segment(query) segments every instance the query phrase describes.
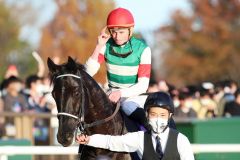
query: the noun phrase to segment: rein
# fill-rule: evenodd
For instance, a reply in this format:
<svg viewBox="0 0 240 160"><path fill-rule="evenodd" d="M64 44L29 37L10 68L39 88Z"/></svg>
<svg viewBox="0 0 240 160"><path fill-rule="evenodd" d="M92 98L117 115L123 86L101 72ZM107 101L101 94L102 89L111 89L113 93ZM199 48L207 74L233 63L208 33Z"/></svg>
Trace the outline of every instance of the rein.
<svg viewBox="0 0 240 160"><path fill-rule="evenodd" d="M79 127L80 128L80 132L82 133L84 132L86 128L88 128L102 124L107 122L114 118L115 114L116 115L120 108L120 103L118 102L116 107L113 113L113 114L106 118L101 120L98 120L89 124L85 123L84 120L84 103L82 103L81 108L81 113L80 111L79 116L74 115L69 113L64 112L60 112L56 115L59 116L66 116L76 119L78 122L76 129L76 131ZM79 79L81 79L81 77L73 74L63 74L58 76L57 75L56 79L63 77L73 77ZM82 96L82 100L85 101L83 93ZM82 93L84 92L83 87L82 88ZM83 85L82 81L81 84Z"/></svg>

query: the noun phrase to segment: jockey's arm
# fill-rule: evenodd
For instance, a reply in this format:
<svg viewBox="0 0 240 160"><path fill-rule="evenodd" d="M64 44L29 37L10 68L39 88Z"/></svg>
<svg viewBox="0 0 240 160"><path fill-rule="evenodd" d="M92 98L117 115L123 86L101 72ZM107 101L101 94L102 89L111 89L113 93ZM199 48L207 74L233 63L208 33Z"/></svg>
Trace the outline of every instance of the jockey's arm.
<svg viewBox="0 0 240 160"><path fill-rule="evenodd" d="M98 148L108 149L112 151L125 152L134 152L138 150L142 150L143 144L144 131L140 131L138 132L134 132L128 133L124 135L119 135L115 136L109 135L95 134L87 137L86 145ZM81 137L77 137L79 138L76 138L76 142L80 143L80 140L78 139L85 139ZM83 144L82 142L81 144Z"/></svg>
<svg viewBox="0 0 240 160"><path fill-rule="evenodd" d="M147 47L143 52L141 56L140 64L138 70L138 82L132 86L128 88L122 89L120 89L121 93L121 97L127 97L136 96L138 95L146 92L148 88L150 76L151 70L151 51L149 47Z"/></svg>
<svg viewBox="0 0 240 160"><path fill-rule="evenodd" d="M93 53L89 59L87 61L85 65L86 71L89 75L94 76L96 74L100 67L100 65L104 60L104 55L106 48L106 44L110 37L110 35L106 33L107 27L105 26L101 31L99 37L98 35L98 39L97 44Z"/></svg>

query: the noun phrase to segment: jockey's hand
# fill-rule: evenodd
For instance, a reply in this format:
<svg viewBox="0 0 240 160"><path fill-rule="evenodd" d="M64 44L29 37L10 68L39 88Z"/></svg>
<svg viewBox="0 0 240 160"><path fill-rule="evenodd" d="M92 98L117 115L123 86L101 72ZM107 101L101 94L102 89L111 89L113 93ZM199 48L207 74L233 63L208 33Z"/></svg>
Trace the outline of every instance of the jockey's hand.
<svg viewBox="0 0 240 160"><path fill-rule="evenodd" d="M75 141L80 144L88 144L89 143L90 137L86 135L82 134L81 134L77 136L76 137Z"/></svg>
<svg viewBox="0 0 240 160"><path fill-rule="evenodd" d="M104 46L109 39L110 37L110 35L106 33L107 26L105 26L101 31L100 35L98 36L98 40L97 44L101 46Z"/></svg>
<svg viewBox="0 0 240 160"><path fill-rule="evenodd" d="M119 91L114 91L110 93L109 98L112 102L116 103L120 100L121 96L121 92Z"/></svg>

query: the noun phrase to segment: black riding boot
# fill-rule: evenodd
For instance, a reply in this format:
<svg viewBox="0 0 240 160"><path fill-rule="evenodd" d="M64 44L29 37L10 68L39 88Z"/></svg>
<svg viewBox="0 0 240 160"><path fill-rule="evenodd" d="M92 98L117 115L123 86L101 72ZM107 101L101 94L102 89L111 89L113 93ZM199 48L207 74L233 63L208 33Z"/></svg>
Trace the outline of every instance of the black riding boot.
<svg viewBox="0 0 240 160"><path fill-rule="evenodd" d="M150 130L151 128L151 127L148 122L145 112L143 108L138 108L128 117L131 119L137 122L141 125L147 130Z"/></svg>

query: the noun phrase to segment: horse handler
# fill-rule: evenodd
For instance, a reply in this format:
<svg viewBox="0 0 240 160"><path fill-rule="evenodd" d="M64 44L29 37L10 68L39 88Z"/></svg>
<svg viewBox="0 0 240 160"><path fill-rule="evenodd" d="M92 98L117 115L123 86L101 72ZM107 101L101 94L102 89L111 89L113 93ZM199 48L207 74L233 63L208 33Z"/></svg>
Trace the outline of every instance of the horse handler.
<svg viewBox="0 0 240 160"><path fill-rule="evenodd" d="M109 87L109 98L112 102L116 103L120 100L121 104L121 108L127 116L136 121L142 125L146 127L147 121L143 108L146 97L139 97L140 94L145 93L148 87L151 69L151 50L143 41L132 36L133 32L134 25L135 25L133 16L129 10L122 8L118 8L111 11L108 16L107 21L107 26L103 28L98 38L97 44L93 53L87 61L85 65L87 73L92 76L96 74L99 69L101 64L105 62L107 70L107 76ZM106 33L107 29L110 34Z"/></svg>
<svg viewBox="0 0 240 160"><path fill-rule="evenodd" d="M145 103L144 108L147 113L148 122L151 126L151 130L145 132L141 131L128 133L124 135L117 135L117 136L97 134L89 136L83 135L79 135L75 138L77 143L99 148L108 149L112 151L125 152L137 152L139 157L143 160L194 160L193 152L188 138L176 130L169 127L169 121L174 112L174 106L171 97L167 93L163 92L156 92L150 95L149 95Z"/></svg>

